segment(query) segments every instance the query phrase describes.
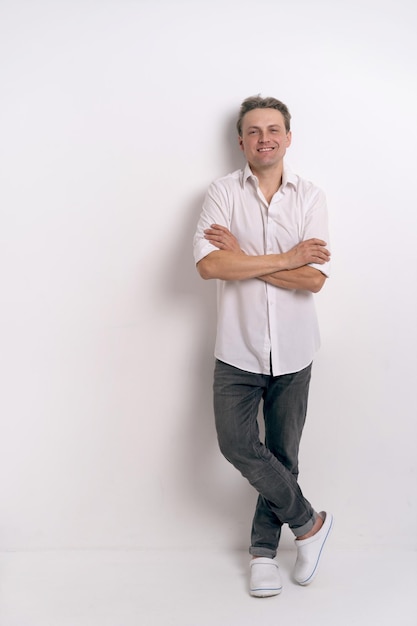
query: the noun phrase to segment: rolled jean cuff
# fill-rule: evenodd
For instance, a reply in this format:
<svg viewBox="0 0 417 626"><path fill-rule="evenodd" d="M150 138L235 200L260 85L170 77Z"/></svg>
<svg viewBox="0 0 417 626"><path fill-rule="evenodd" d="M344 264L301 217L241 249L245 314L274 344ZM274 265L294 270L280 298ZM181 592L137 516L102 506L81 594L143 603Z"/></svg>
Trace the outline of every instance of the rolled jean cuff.
<svg viewBox="0 0 417 626"><path fill-rule="evenodd" d="M318 514L314 511L313 510L313 515L308 522L307 522L303 525L299 527L293 528L291 528L291 532L296 536L294 537L300 537L306 534L311 531L318 517Z"/></svg>
<svg viewBox="0 0 417 626"><path fill-rule="evenodd" d="M271 558L271 559L275 558L277 551L272 549L254 546L249 547L249 554L250 554L254 557L264 557Z"/></svg>

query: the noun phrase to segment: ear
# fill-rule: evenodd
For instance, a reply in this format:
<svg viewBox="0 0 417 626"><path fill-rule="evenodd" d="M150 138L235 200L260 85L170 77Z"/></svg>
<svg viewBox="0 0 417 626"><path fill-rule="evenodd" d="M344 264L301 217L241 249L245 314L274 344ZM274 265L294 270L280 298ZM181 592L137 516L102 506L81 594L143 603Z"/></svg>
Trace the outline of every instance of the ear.
<svg viewBox="0 0 417 626"><path fill-rule="evenodd" d="M287 134L287 146L288 148L291 144L292 140L292 134L290 130Z"/></svg>
<svg viewBox="0 0 417 626"><path fill-rule="evenodd" d="M239 136L238 139L239 146L242 151L244 151L243 140L241 136Z"/></svg>

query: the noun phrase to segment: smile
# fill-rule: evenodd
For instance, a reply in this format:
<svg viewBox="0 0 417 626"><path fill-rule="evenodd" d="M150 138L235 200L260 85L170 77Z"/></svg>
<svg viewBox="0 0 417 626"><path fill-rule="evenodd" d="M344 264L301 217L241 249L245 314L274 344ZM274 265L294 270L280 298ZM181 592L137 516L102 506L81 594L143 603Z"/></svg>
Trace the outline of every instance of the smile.
<svg viewBox="0 0 417 626"><path fill-rule="evenodd" d="M272 147L269 147L265 148L260 148L259 147L258 152L265 152L272 151L275 149Z"/></svg>

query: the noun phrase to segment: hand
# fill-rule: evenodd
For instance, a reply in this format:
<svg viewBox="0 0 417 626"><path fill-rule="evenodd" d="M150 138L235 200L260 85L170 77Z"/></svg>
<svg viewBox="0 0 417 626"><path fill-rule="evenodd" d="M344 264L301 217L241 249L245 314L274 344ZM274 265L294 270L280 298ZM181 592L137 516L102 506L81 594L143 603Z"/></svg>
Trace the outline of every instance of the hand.
<svg viewBox="0 0 417 626"><path fill-rule="evenodd" d="M320 239L312 238L298 244L288 252L285 253L289 264L287 269L295 269L312 263L323 264L330 260L330 253L326 248L327 243Z"/></svg>
<svg viewBox="0 0 417 626"><path fill-rule="evenodd" d="M211 244L215 246L221 250L224 250L237 253L244 254L240 247L239 243L237 239L226 227L216 224L212 224L211 228L204 230L205 237Z"/></svg>

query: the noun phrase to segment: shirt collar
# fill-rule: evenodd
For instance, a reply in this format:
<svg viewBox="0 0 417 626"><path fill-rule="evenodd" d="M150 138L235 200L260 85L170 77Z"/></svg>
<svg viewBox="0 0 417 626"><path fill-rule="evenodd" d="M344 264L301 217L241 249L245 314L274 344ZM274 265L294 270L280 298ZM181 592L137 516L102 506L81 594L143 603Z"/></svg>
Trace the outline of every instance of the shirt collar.
<svg viewBox="0 0 417 626"><path fill-rule="evenodd" d="M287 166L284 161L283 168L282 187L284 187L288 184L292 184L295 188L297 187L298 179L297 175ZM256 176L252 172L248 163L247 163L245 167L241 172L241 181L243 188L249 178L257 182L258 180Z"/></svg>

